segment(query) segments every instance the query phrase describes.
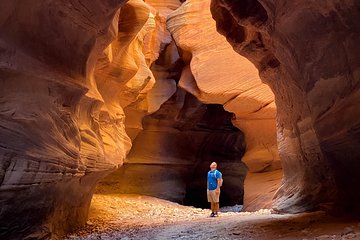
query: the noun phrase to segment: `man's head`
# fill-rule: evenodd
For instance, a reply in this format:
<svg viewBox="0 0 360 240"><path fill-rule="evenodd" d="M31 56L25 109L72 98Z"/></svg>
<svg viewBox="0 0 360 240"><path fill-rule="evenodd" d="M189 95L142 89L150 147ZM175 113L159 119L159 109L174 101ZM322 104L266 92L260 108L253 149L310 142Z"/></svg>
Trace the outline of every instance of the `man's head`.
<svg viewBox="0 0 360 240"><path fill-rule="evenodd" d="M210 165L210 169L213 170L215 170L217 167L217 163L216 162L212 162Z"/></svg>

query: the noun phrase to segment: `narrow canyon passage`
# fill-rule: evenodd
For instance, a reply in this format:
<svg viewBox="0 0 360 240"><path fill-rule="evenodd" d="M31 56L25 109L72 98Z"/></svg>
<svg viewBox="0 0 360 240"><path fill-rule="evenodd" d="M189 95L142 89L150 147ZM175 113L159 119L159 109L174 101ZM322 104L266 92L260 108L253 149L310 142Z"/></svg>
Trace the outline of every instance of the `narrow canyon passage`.
<svg viewBox="0 0 360 240"><path fill-rule="evenodd" d="M244 134L238 129L232 125L231 121L233 114L225 111L221 105L213 104L202 104L193 96L180 89L167 101L163 104L157 112L143 118L143 130L139 132L133 142L133 146L123 166L100 182L97 188L102 193L113 193L142 194L154 196L184 204L203 208L208 207L206 196L206 174L212 161L217 161L220 170L226 178L227 184L222 187L221 201L224 206L243 205L244 181L247 171L247 167L241 160L245 150Z"/></svg>
<svg viewBox="0 0 360 240"><path fill-rule="evenodd" d="M360 2L356 0L293 1L247 0L85 0L54 1L40 0L24 1L2 0L0 4L0 239L15 239L112 238L183 238L266 239L267 235L274 239L345 239L358 238L360 167L360 50ZM223 212L217 220L208 219L206 195L206 174L212 161L217 161L224 178L220 202L222 207L235 210L242 206L242 212ZM308 215L301 213L321 210ZM301 231L300 238L292 234Z"/></svg>

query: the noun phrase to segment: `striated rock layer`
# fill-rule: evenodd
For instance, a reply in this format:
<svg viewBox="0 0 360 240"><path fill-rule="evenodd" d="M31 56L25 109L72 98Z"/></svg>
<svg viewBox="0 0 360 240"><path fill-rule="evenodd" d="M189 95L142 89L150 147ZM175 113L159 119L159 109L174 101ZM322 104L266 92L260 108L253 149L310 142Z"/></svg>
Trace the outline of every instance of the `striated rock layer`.
<svg viewBox="0 0 360 240"><path fill-rule="evenodd" d="M283 184L277 193L274 208L280 211L297 212L312 209L322 203L336 202L336 208L348 211L359 211L360 192L356 190L360 183L359 173L360 169L360 107L360 49L358 45L360 38L360 23L359 1L352 0L346 1L284 1L257 0L250 1L212 0L212 13L217 22L217 29L224 34L235 50L253 62L259 70L262 80L268 84L275 94L277 109L277 128L279 151L284 171Z"/></svg>
<svg viewBox="0 0 360 240"><path fill-rule="evenodd" d="M170 34L166 28L166 20L168 13L180 6L180 2L176 0L157 1L149 0L145 3L150 9L150 17L151 27L144 30L141 48L137 48L138 51L134 54L133 48L129 47L129 51L132 57L136 57L138 55L142 56L143 67L138 70L145 69L150 72L151 80L149 81L151 89L146 89L146 91L141 91L139 95L135 96L130 103L123 105L126 116L126 132L133 141L137 135L142 129L142 124L141 122L143 117L158 110L161 104L168 100L176 92L176 82L179 70L181 73L182 65L177 50L173 42ZM118 96L122 99L128 95L133 96L134 89L131 88L127 91L118 91ZM136 80L141 83L147 78L141 74ZM131 24L133 20L129 17L128 21Z"/></svg>
<svg viewBox="0 0 360 240"><path fill-rule="evenodd" d="M275 118L276 110L273 94L268 86L262 83L258 75L258 71L250 61L235 52L225 38L216 31L216 26L210 12L210 0L187 0L182 6L168 16L167 26L180 50L181 56L189 66L185 67L179 82L180 87L191 93L204 103L213 103L222 104L227 111L235 113L234 124L244 132L246 139L246 152L243 160L249 168L250 172L260 172L281 168L277 150Z"/></svg>
<svg viewBox="0 0 360 240"><path fill-rule="evenodd" d="M132 0L119 12L119 8L126 2L122 0L112 1L34 1L1 1L0 6L0 174L0 238L23 238L28 235L34 238L50 237L51 233L62 234L84 224L94 188L97 181L122 163L131 146L131 142L125 131L123 107L142 98L154 84L154 79L142 52L144 40L148 31L155 28L154 18L151 14L151 9L141 0Z"/></svg>
<svg viewBox="0 0 360 240"><path fill-rule="evenodd" d="M273 202L273 198L276 192L280 186L283 174L283 170L274 170L276 171L271 171L259 173L248 173L245 180L244 185L244 202L242 211L248 212L252 212L257 211L261 209L271 209Z"/></svg>

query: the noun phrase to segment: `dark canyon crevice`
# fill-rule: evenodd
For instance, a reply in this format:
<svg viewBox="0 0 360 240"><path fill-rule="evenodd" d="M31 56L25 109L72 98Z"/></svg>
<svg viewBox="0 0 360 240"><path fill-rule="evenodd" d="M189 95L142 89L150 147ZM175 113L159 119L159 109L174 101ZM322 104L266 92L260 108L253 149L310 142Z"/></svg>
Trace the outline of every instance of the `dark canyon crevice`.
<svg viewBox="0 0 360 240"><path fill-rule="evenodd" d="M143 118L143 129L134 140L132 148L123 167L111 174L99 183L99 192L103 194L108 193L120 193L143 194L154 196L189 205L206 208L208 204L206 198L206 174L212 161L218 162L220 171L226 176L226 184L222 189L222 205L243 204L244 181L247 170L246 165L240 161L245 151L244 135L241 131L232 125L231 121L233 114L225 111L221 105L200 103L194 96L178 88L176 93L154 113Z"/></svg>

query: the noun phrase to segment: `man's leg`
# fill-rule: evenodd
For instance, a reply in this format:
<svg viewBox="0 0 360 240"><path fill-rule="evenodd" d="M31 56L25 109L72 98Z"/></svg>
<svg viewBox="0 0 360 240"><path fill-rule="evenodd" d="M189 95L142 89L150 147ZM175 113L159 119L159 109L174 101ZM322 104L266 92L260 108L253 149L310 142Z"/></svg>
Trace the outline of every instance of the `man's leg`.
<svg viewBox="0 0 360 240"><path fill-rule="evenodd" d="M218 215L219 207L219 202L215 202L217 203L214 203L214 211L215 215Z"/></svg>
<svg viewBox="0 0 360 240"><path fill-rule="evenodd" d="M207 197L208 201L210 204L211 205L210 208L212 212L210 216L213 214L213 202L211 201L211 197L210 192L211 191L207 190Z"/></svg>
<svg viewBox="0 0 360 240"><path fill-rule="evenodd" d="M211 202L211 212L212 210L210 217L214 217L215 215L215 213L216 207L214 202Z"/></svg>
<svg viewBox="0 0 360 240"><path fill-rule="evenodd" d="M216 196L215 198L216 200L214 204L214 212L216 216L218 215L219 207L220 192L216 192Z"/></svg>

